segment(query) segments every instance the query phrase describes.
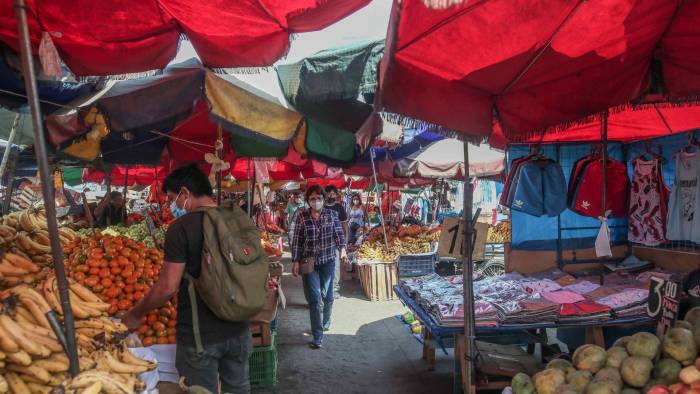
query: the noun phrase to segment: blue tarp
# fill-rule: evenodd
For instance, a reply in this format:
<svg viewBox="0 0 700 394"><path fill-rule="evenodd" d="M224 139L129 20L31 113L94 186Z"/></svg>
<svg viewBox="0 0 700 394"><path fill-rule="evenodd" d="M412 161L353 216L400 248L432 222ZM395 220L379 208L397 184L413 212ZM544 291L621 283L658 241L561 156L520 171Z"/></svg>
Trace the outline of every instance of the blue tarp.
<svg viewBox="0 0 700 394"><path fill-rule="evenodd" d="M388 148L374 148L375 156L375 160L385 160L387 156L394 161L404 158L414 153L427 146L431 143L445 138L444 134L417 128L404 128L404 134L403 143L394 149ZM369 151L358 160L357 164L370 163Z"/></svg>
<svg viewBox="0 0 700 394"><path fill-rule="evenodd" d="M512 248L517 249L542 250L557 250L558 229L569 228L577 228L577 230L561 230L562 249L576 249L593 247L600 223L598 219L582 216L567 209L558 217L537 217L513 210L511 210L512 229ZM544 155L560 163L568 183L574 162L584 156L590 154L594 145L588 144L569 144L559 146L558 150L556 145L542 145L542 151ZM621 219L610 219L608 223L611 231L611 240L615 243L625 242L627 238L627 221L625 217ZM530 147L522 145L509 146L507 153L509 169L512 160L529 154ZM610 143L608 148L610 157L624 162L622 145L618 143ZM579 228L593 227L590 229L579 229Z"/></svg>

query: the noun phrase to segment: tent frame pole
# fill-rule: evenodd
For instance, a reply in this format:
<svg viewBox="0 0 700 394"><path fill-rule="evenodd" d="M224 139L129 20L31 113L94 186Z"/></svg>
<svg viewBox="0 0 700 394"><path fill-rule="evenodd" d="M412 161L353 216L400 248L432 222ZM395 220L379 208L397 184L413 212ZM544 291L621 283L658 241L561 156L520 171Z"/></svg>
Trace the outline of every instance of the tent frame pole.
<svg viewBox="0 0 700 394"><path fill-rule="evenodd" d="M65 333L66 343L65 349L70 362L69 369L71 375L76 376L80 371L75 332L75 327L69 294L69 288L65 270L57 223L54 190L50 172L44 131L43 127L41 110L39 103L34 63L27 19L27 5L25 0L14 0L14 7L19 39L19 46L22 63L22 69L32 120L35 151L41 182L42 191L47 219L47 225L50 238L51 251L53 259L62 309L64 313L64 332L55 332L58 337ZM49 321L55 320L54 312L48 312Z"/></svg>
<svg viewBox="0 0 700 394"><path fill-rule="evenodd" d="M216 155L219 160L223 160L223 135L222 128L221 124L218 124L217 131ZM217 205L221 205L222 199L222 177L223 171L219 165L219 169L216 173L217 202Z"/></svg>
<svg viewBox="0 0 700 394"><path fill-rule="evenodd" d="M473 263L472 259L473 223L472 217L473 199L470 182L469 165L469 158L468 143L464 141L464 173L463 214L461 219L463 231L463 286L464 319L465 353L464 355L466 364L464 380L464 393L475 393L475 357L476 353L475 344L475 334L473 294Z"/></svg>
<svg viewBox="0 0 700 394"><path fill-rule="evenodd" d="M3 215L9 214L11 209L11 199L14 192L15 187L14 180L16 171L16 167L19 159L19 154L13 155L9 164L1 173L0 171L0 179L5 178L5 172L7 172L7 181L3 203L2 210Z"/></svg>
<svg viewBox="0 0 700 394"><path fill-rule="evenodd" d="M607 109L603 114L601 122L602 122L601 130L602 152L603 162L602 181L601 194L602 192L601 201L601 216L605 221L607 206L606 208L607 180L608 148L608 117L609 113ZM603 264L600 264L600 268L599 277L600 285L604 284L605 269Z"/></svg>
<svg viewBox="0 0 700 394"><path fill-rule="evenodd" d="M376 191L379 185L378 183L376 170L374 158L375 155L374 148L370 148L370 154L372 170L373 174L373 178L375 186L375 195L377 196L377 200L379 209L380 225L381 223L384 238L385 250L389 249L388 239L386 230L385 221L382 205L382 192Z"/></svg>
<svg viewBox="0 0 700 394"><path fill-rule="evenodd" d="M126 220L127 216L126 211L127 211L126 206L127 208L127 193L128 181L129 169L129 165L125 165L125 173L123 191L123 196L124 204L122 212L122 223L126 225Z"/></svg>
<svg viewBox="0 0 700 394"><path fill-rule="evenodd" d="M247 198L248 213L249 217L253 218L253 207L254 205L252 200L253 196L252 191L254 186L254 182L250 179L252 178L251 173L251 160L252 159L248 158L248 165L247 172L248 184L246 188Z"/></svg>
<svg viewBox="0 0 700 394"><path fill-rule="evenodd" d="M3 154L2 160L0 163L0 176L4 176L5 171L11 152L12 148L16 135L19 123L20 115L19 113L15 115L9 136L7 142L6 148Z"/></svg>

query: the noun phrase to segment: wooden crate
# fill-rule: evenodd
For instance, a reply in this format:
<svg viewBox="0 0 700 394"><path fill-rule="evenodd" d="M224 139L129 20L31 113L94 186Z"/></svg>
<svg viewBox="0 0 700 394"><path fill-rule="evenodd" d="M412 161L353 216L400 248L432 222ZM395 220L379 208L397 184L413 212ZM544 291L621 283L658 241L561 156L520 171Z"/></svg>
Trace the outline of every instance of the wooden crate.
<svg viewBox="0 0 700 394"><path fill-rule="evenodd" d="M397 268L395 262L373 262L363 261L358 264L358 273L363 290L365 294L370 301L381 301L392 300L396 298L392 288L398 283Z"/></svg>
<svg viewBox="0 0 700 394"><path fill-rule="evenodd" d="M272 334L271 329L269 323L250 323L250 329L253 341L253 347L266 347L272 345Z"/></svg>

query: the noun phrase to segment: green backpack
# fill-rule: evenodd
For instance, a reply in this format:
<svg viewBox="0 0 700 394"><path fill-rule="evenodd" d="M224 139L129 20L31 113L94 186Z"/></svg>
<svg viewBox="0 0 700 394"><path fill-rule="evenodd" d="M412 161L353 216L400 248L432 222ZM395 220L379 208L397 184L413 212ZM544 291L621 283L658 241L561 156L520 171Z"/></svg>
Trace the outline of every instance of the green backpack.
<svg viewBox="0 0 700 394"><path fill-rule="evenodd" d="M193 329L197 351L202 352L202 347L195 291L215 315L222 320L231 322L246 321L262 310L265 304L268 284L269 262L262 246L259 232L253 221L244 211L231 201L227 201L214 208L201 208L194 211L203 211L203 245L200 278L194 278L185 272L185 278L189 281L188 290L193 316Z"/></svg>

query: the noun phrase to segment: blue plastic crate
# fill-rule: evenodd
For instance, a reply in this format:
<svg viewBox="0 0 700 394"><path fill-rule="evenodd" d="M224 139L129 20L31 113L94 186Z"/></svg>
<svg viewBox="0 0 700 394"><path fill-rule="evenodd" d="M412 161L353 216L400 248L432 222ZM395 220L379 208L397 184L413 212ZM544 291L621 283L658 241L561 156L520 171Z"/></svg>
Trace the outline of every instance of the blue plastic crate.
<svg viewBox="0 0 700 394"><path fill-rule="evenodd" d="M397 257L398 276L399 278L406 277L413 277L427 275L431 274L435 272L435 265L437 258L436 253L424 253L426 254L402 255Z"/></svg>

